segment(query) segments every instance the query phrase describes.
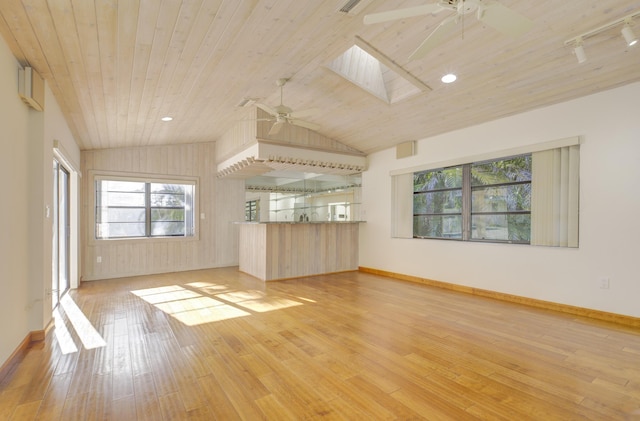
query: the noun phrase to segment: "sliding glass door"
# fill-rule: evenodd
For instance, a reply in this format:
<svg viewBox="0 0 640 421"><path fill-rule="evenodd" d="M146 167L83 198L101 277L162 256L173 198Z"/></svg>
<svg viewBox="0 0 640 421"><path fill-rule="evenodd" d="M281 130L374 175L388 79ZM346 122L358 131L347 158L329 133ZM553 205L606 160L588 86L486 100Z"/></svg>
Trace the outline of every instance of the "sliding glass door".
<svg viewBox="0 0 640 421"><path fill-rule="evenodd" d="M70 224L69 196L70 186L70 173L58 160L53 159L53 204L52 208L53 240L52 248L53 252L52 259L52 309L58 305L60 298L69 288L70 285L69 278Z"/></svg>

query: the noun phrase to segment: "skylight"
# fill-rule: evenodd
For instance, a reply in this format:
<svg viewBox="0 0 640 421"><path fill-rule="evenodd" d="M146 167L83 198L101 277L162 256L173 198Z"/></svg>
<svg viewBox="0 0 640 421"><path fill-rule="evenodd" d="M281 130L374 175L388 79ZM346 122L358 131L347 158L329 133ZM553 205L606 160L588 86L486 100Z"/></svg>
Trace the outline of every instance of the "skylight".
<svg viewBox="0 0 640 421"><path fill-rule="evenodd" d="M368 43L357 36L355 45L354 45L330 63L328 67L335 72L352 83L377 97L388 104L392 104L414 96L426 91L430 92L431 88L394 62Z"/></svg>

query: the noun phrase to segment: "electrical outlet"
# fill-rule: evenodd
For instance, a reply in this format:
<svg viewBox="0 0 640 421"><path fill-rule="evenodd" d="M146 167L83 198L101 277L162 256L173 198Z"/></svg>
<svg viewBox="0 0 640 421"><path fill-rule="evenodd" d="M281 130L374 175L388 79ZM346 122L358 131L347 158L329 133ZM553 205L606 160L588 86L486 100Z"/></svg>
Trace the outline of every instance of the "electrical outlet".
<svg viewBox="0 0 640 421"><path fill-rule="evenodd" d="M601 278L600 281L600 288L603 289L609 289L610 287L610 282L609 278Z"/></svg>
<svg viewBox="0 0 640 421"><path fill-rule="evenodd" d="M102 260L101 256L97 256L96 258L96 262L99 263L103 262L102 261Z"/></svg>

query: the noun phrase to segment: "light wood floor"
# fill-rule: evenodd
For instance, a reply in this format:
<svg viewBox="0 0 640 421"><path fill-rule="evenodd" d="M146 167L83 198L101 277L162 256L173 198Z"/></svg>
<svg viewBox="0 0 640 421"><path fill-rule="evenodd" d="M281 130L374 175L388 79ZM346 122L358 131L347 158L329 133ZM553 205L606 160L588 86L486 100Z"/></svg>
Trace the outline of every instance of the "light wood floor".
<svg viewBox="0 0 640 421"><path fill-rule="evenodd" d="M219 269L85 283L79 291L72 291L62 307L55 332L50 332L45 342L31 349L12 374L0 386L0 420L171 420L178 419L225 420L376 419L489 420L640 420L640 331L633 329L356 272L264 284L231 268Z"/></svg>

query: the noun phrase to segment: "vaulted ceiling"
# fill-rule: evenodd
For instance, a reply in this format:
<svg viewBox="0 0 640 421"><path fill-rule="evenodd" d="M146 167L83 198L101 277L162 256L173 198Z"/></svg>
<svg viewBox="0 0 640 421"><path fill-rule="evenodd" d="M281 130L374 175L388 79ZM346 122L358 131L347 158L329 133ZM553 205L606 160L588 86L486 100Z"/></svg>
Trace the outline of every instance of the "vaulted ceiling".
<svg viewBox="0 0 640 421"><path fill-rule="evenodd" d="M397 8L421 5L428 1L409 0L399 1L363 0L353 15L338 11L347 0L1 0L0 5L0 32L20 63L31 66L47 80L82 150L87 149L215 141L245 114L238 104L247 97L274 107L280 103L278 78L291 78L284 89L284 103L295 110L314 108L314 112L304 119L320 126L318 132L367 154L409 140L423 138L570 99L640 80L640 46L626 47L618 26L584 41L588 60L579 65L566 40L640 10L640 2L628 0L497 0L501 4L534 21L534 28L519 38L509 38L468 14L455 33L423 58L411 61L407 57L446 16L447 12L364 26L363 15ZM430 88L408 98L389 104L338 75L328 67L359 40L385 56L388 64ZM449 85L442 84L439 77L450 71L458 74L458 81ZM173 116L172 122L161 122L163 116ZM640 34L640 19L633 28Z"/></svg>

